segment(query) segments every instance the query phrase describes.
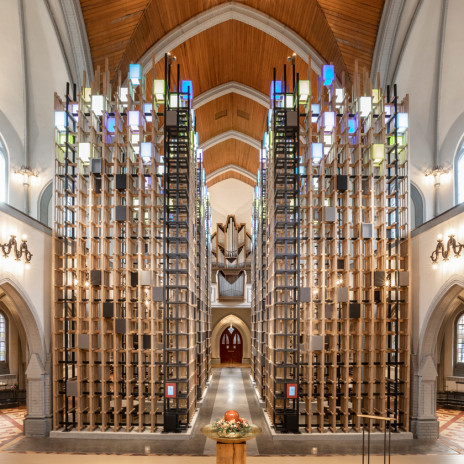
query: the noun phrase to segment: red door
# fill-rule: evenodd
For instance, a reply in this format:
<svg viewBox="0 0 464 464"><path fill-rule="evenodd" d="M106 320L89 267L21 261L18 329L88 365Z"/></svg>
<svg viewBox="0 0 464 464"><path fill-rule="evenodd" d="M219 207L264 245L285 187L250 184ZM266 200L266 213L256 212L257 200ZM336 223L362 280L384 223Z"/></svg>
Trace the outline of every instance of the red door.
<svg viewBox="0 0 464 464"><path fill-rule="evenodd" d="M242 338L239 332L236 328L232 327L227 327L224 331L221 336L220 341L220 351L221 363L242 363L243 349Z"/></svg>

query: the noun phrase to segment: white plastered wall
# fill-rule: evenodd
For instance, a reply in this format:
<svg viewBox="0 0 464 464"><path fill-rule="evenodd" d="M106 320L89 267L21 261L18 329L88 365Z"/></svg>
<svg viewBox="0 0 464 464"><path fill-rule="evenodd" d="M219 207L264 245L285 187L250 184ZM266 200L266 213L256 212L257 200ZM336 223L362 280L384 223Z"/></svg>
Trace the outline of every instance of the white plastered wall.
<svg viewBox="0 0 464 464"><path fill-rule="evenodd" d="M0 29L1 33L0 48L0 59L2 63L0 70L0 134L8 152L8 163L10 169L8 203L21 211L25 211L25 196L21 177L12 175L12 171L24 165L28 165L39 172L39 179L30 185L30 215L37 218L39 192L53 177L54 142L54 91L65 94L66 84L69 79L57 36L44 1L27 1L23 10L20 8L21 0L0 0ZM27 144L29 148L29 156L25 153ZM22 10L24 15L23 21L21 17Z"/></svg>

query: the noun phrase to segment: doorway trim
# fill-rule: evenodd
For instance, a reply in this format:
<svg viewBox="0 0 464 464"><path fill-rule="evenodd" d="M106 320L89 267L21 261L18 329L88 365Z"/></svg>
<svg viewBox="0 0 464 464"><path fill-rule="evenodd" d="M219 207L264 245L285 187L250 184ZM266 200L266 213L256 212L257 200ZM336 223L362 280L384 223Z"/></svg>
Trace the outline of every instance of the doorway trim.
<svg viewBox="0 0 464 464"><path fill-rule="evenodd" d="M251 333L245 322L237 316L232 314L229 314L223 318L217 323L212 332L211 341L212 356L213 364L220 362L220 337L223 331L232 324L239 331L242 338L243 348L242 361L248 362L251 355Z"/></svg>

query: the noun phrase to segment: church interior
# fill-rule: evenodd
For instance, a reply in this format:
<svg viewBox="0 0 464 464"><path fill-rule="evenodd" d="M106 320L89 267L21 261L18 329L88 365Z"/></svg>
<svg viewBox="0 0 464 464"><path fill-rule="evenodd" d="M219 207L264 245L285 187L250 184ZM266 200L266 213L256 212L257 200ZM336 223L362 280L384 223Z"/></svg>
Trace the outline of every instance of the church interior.
<svg viewBox="0 0 464 464"><path fill-rule="evenodd" d="M101 0L0 0L0 250L0 462L23 464L87 458L92 462L241 463L303 462L330 463L340 459L350 462L464 463L464 65L462 61L464 3L460 0Z"/></svg>

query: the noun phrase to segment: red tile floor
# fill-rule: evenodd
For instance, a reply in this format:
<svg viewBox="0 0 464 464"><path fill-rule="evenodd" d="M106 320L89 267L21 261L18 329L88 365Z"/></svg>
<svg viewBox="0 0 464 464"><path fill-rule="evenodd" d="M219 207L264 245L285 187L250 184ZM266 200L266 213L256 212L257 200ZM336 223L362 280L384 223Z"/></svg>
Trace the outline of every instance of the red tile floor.
<svg viewBox="0 0 464 464"><path fill-rule="evenodd" d="M460 454L464 454L464 411L445 409L440 408L436 410L440 426L440 435L439 440L445 445L451 448ZM0 409L0 449L14 440L22 436L23 432L23 421L27 411L25 405L15 408Z"/></svg>
<svg viewBox="0 0 464 464"><path fill-rule="evenodd" d="M439 439L442 443L450 447L461 454L464 454L464 411L438 408L437 411L437 416L440 424Z"/></svg>
<svg viewBox="0 0 464 464"><path fill-rule="evenodd" d="M14 408L10 408L0 409L0 448L9 443L18 437L22 436L23 432L23 421L27 411L25 405Z"/></svg>

